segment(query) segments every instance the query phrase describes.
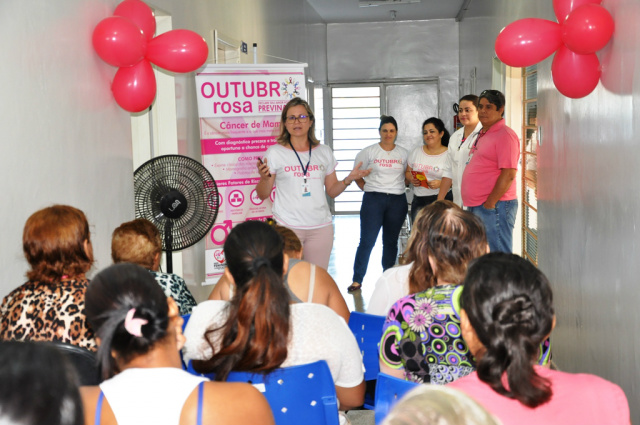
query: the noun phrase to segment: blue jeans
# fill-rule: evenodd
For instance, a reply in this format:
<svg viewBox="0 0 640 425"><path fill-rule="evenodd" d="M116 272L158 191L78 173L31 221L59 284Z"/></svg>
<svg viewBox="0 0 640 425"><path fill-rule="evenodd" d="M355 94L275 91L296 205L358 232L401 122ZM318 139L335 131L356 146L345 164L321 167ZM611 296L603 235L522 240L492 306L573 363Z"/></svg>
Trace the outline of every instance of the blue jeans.
<svg viewBox="0 0 640 425"><path fill-rule="evenodd" d="M487 209L482 205L474 207L468 207L468 210L480 218L485 227L487 238L491 252L505 252L509 253L513 252L512 242L514 225L518 208L518 201L516 200L498 201L494 209Z"/></svg>
<svg viewBox="0 0 640 425"><path fill-rule="evenodd" d="M383 270L393 267L396 263L398 247L398 237L408 211L407 199L405 194L398 195L375 192L364 192L360 213L360 242L355 256L353 282L362 283L367 269L370 256L381 227L383 244L382 261Z"/></svg>

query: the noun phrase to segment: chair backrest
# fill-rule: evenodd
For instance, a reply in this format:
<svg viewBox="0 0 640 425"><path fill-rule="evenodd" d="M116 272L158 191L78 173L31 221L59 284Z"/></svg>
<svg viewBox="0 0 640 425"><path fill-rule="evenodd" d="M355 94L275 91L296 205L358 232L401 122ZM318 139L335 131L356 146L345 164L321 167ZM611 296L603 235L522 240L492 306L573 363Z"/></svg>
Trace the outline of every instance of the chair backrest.
<svg viewBox="0 0 640 425"><path fill-rule="evenodd" d="M339 425L337 397L334 383L328 365L323 359L317 362L278 369L267 375L233 371L229 375L226 382L243 382L250 383L262 392L270 406L277 425ZM192 367L189 361L188 371L197 374ZM211 379L213 380L214 374L203 374Z"/></svg>
<svg viewBox="0 0 640 425"><path fill-rule="evenodd" d="M57 341L51 341L53 345L67 357L76 370L81 385L86 386L93 386L97 385L101 382L99 370L95 353L86 349L70 344Z"/></svg>
<svg viewBox="0 0 640 425"><path fill-rule="evenodd" d="M375 397L375 424L377 425L381 423L395 404L401 399L403 395L411 389L420 384L414 382L408 381L380 373L378 376Z"/></svg>
<svg viewBox="0 0 640 425"><path fill-rule="evenodd" d="M385 321L385 317L357 312L351 312L348 325L355 337L363 357L363 362L365 369L364 377L365 381L376 380L379 372L379 345L382 335L382 329Z"/></svg>

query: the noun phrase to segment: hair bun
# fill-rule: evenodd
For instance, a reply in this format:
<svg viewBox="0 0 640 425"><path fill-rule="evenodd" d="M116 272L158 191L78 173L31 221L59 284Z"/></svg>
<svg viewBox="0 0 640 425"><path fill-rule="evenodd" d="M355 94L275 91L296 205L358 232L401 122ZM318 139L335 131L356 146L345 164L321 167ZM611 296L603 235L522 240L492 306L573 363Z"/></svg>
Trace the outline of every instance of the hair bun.
<svg viewBox="0 0 640 425"><path fill-rule="evenodd" d="M527 295L520 295L516 297L497 304L494 310L494 320L502 326L533 326L535 317L535 310L533 304Z"/></svg>

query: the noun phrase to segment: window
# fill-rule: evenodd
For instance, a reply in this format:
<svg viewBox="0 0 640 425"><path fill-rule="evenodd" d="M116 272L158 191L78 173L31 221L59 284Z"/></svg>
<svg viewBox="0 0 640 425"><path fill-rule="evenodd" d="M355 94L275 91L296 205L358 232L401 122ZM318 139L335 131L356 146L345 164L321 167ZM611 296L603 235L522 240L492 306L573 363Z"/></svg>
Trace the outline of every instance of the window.
<svg viewBox="0 0 640 425"><path fill-rule="evenodd" d="M538 243L537 238L538 234L537 217L537 147L538 143L537 110L537 64L523 69L522 79L523 83L523 131L524 139L522 157L523 162L522 185L522 255L536 265L538 261Z"/></svg>
<svg viewBox="0 0 640 425"><path fill-rule="evenodd" d="M336 173L338 179L343 180L353 168L355 156L364 148L379 141L378 125L381 113L380 85L371 86L331 87L332 123L332 134L334 154L338 162ZM363 192L354 184L335 200L335 214L356 213L360 210Z"/></svg>

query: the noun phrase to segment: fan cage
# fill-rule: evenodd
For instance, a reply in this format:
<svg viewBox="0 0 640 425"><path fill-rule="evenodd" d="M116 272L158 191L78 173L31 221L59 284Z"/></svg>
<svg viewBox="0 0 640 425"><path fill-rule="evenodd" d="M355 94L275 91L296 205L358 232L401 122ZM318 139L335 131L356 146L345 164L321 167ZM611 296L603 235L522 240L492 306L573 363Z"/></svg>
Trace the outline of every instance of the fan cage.
<svg viewBox="0 0 640 425"><path fill-rule="evenodd" d="M167 230L171 229L171 251L180 250L190 247L206 236L214 224L219 207L219 196L217 187L213 178L207 169L200 163L188 157L180 155L165 155L153 158L140 166L134 173L135 205L136 218L144 218L152 222L159 230L162 235L162 248L167 252L166 239ZM187 199L187 208L183 215L178 218L174 219L165 216L160 209L160 199L171 190L177 190Z"/></svg>

